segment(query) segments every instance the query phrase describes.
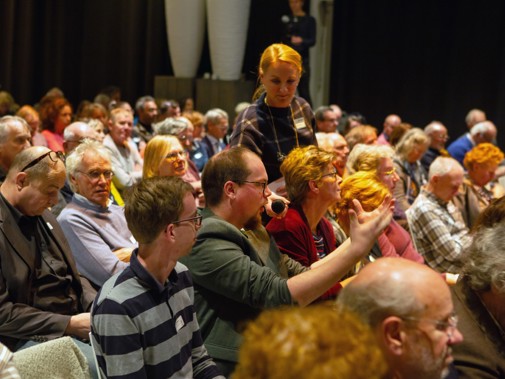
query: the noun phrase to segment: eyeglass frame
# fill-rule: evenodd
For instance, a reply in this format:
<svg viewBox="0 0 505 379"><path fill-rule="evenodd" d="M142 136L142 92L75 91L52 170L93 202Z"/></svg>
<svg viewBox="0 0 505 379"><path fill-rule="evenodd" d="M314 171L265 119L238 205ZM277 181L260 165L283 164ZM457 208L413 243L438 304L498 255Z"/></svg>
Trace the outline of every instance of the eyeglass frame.
<svg viewBox="0 0 505 379"><path fill-rule="evenodd" d="M201 226L203 217L201 214L197 214L199 215L192 217L175 221L170 224L172 224L176 225L177 224L188 221L192 221L193 225L197 228L198 228Z"/></svg>
<svg viewBox="0 0 505 379"><path fill-rule="evenodd" d="M230 180L238 184L245 183L258 185L263 187L262 190L263 195L265 194L266 188L268 184L268 181L261 182L257 181L239 180L232 180L234 179Z"/></svg>
<svg viewBox="0 0 505 379"><path fill-rule="evenodd" d="M103 176L103 178L107 181L112 179L114 175L113 171L109 170L102 171L94 170L90 172L100 173L99 174L95 179L91 173L82 171L80 170L75 170L78 172L85 175L89 179L94 182L97 181Z"/></svg>
<svg viewBox="0 0 505 379"><path fill-rule="evenodd" d="M54 151L50 150L39 157L33 160L21 169L20 172L24 172L29 169L33 167L40 162L46 157L47 157L48 155L52 162L56 163L59 158L64 164L66 159L64 153L60 151ZM51 157L51 153L57 154L56 155L56 159L53 159L53 157Z"/></svg>
<svg viewBox="0 0 505 379"><path fill-rule="evenodd" d="M402 317L400 318L406 321L424 321L435 324L437 330L445 332L451 339L453 331L457 328L459 321L459 316L454 313L448 317L446 321L442 320L437 320L428 318L416 317Z"/></svg>
<svg viewBox="0 0 505 379"><path fill-rule="evenodd" d="M338 172L336 169L335 171L327 174L322 175L320 179L324 179L322 178L327 177L334 176L334 177L336 181L338 176Z"/></svg>
<svg viewBox="0 0 505 379"><path fill-rule="evenodd" d="M183 159L187 158L186 157L186 152L183 150L179 152L175 152L169 153L167 154L164 159L172 160L176 160L179 156L180 157Z"/></svg>

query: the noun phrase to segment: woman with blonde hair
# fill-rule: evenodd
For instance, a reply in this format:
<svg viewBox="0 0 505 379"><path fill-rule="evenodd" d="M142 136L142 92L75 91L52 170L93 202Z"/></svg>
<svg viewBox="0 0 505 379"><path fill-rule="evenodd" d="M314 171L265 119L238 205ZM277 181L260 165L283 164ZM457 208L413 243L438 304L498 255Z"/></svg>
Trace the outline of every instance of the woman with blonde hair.
<svg viewBox="0 0 505 379"><path fill-rule="evenodd" d="M325 217L326 211L339 200L339 183L341 179L334 166L335 156L315 146L308 146L301 148L296 148L291 151L281 165L281 171L286 181L286 187L290 204L285 218L274 218L268 223L266 228L274 238L281 252L300 262L304 266L309 267L316 262L330 254L334 254L337 247L336 239L331 223ZM323 299L334 297L340 288L340 285L336 285L323 295Z"/></svg>
<svg viewBox="0 0 505 379"><path fill-rule="evenodd" d="M378 178L376 172L372 171L368 172L362 171L358 171L343 180L340 187L341 191L340 198L336 206L336 212L339 223L347 235L349 232L349 217L348 210L352 203L353 199L359 200L364 211L371 211L381 204L386 196L390 195L390 189L382 182ZM372 250L371 254L375 259L381 256L396 257L400 257L422 263L424 263L424 259L415 249L411 239L409 233L405 230L393 219L377 240L380 251Z"/></svg>
<svg viewBox="0 0 505 379"><path fill-rule="evenodd" d="M200 180L195 178L188 173L187 153L182 146L177 137L169 135L157 135L149 141L145 149L143 171L143 179L159 176L176 176L180 177L185 181L192 185L195 190L195 194L199 196L199 205L203 206L203 197Z"/></svg>
<svg viewBox="0 0 505 379"><path fill-rule="evenodd" d="M254 99L256 101L239 114L230 142L230 146L245 146L260 156L265 166L270 183L281 178L280 165L293 148L317 144L314 133L315 127L315 119L309 103L302 98L296 96L296 90L303 72L301 56L292 48L283 44L273 44L265 49L260 59L258 80L261 84L257 90ZM280 189L278 193L284 193Z"/></svg>
<svg viewBox="0 0 505 379"><path fill-rule="evenodd" d="M420 160L430 145L430 138L426 135L422 129L417 128L413 128L406 132L395 147L396 156L394 159L395 168L400 180L393 193L395 200L398 204L399 208L405 212L408 209L420 192L422 186L427 183L427 175L426 171L420 162Z"/></svg>
<svg viewBox="0 0 505 379"><path fill-rule="evenodd" d="M481 143L465 154L464 165L467 170L463 183L460 188L459 192L452 201L459 209L468 228L471 228L483 209L487 207L493 199L503 196L505 192L504 188L498 183L492 183L495 177L495 173L499 163L504 159L504 153L497 147L490 143Z"/></svg>

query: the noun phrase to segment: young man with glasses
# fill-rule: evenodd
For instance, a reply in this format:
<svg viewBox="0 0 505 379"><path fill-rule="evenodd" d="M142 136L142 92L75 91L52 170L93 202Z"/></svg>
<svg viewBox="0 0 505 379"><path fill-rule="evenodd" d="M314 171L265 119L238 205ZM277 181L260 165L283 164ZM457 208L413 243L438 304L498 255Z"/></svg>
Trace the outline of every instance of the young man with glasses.
<svg viewBox="0 0 505 379"><path fill-rule="evenodd" d="M17 155L0 189L0 262L0 317L3 321L0 325L0 341L14 350L65 335L76 337L76 342L87 358L93 371L93 357L90 345L78 341L87 339L90 328L90 316L89 311L96 292L85 277L80 277L70 248L62 230L54 217L47 209L58 201L58 193L65 180L65 168L61 153L54 152L45 147L30 147Z"/></svg>
<svg viewBox="0 0 505 379"><path fill-rule="evenodd" d="M208 355L202 340L193 304L193 289L191 276L187 268L177 261L189 252L195 240L201 221L196 208L191 186L179 178L169 177L152 177L134 185L126 200L125 214L129 227L140 245L132 254L129 267L106 282L97 297L92 312L92 336L100 369L104 377L183 378L223 378Z"/></svg>
<svg viewBox="0 0 505 379"><path fill-rule="evenodd" d="M381 258L369 264L340 292L337 302L340 306L356 313L366 323L370 325L377 337L390 368L389 378L406 379L410 378L425 379L439 379L444 378L453 360L452 353L452 346L462 342L463 338L457 327L457 322L450 291L441 275L424 265L400 258Z"/></svg>
<svg viewBox="0 0 505 379"><path fill-rule="evenodd" d="M349 243L344 254L331 254L308 268L280 253L273 240L269 240L269 247L264 254L255 248L245 230L261 230L261 215L271 193L267 185L268 179L266 170L259 156L244 147L235 147L217 154L208 161L202 176L202 184L207 206L202 213L204 220L191 254L182 260L190 269L195 285L195 304L206 348L226 376L232 373L238 358L238 350L242 340L240 331L245 322L257 316L262 309L285 305L297 304L303 306L310 304L336 283L371 247L375 238L391 219L390 203L386 202L370 216L369 222L359 224L353 211L352 233L353 242ZM334 179L330 176L322 180L330 182Z"/></svg>
<svg viewBox="0 0 505 379"><path fill-rule="evenodd" d="M122 207L111 203L110 197L111 185L113 174L108 150L97 141L86 140L73 150L66 160L67 176L68 181L74 194L71 200L60 213L58 219L73 252L79 271L85 276L98 288L114 274L126 268L132 251L137 246L136 242L128 228Z"/></svg>

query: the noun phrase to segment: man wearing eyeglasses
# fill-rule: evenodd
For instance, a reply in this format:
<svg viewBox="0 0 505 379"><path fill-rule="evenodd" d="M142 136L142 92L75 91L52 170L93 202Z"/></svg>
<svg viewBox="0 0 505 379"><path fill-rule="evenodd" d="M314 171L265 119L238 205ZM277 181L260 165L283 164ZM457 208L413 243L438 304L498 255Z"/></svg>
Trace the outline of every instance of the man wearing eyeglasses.
<svg viewBox="0 0 505 379"><path fill-rule="evenodd" d="M258 155L243 147L235 147L217 154L208 161L202 176L202 184L207 206L202 213L204 220L191 254L181 260L190 269L195 285L195 304L206 347L218 366L225 375L231 374L238 359L238 350L242 340L241 330L246 322L254 318L263 309L284 305L295 305L306 306L314 301L338 282L340 278L369 251L379 233L391 220L390 203L386 201L371 217L368 222L361 224L357 221L355 212L351 211L351 239L343 249L343 254L331 254L306 268L286 255L281 255L273 239L269 239L269 248L264 255L256 249L244 232L261 228L261 215L271 193L267 186L268 178L265 167Z"/></svg>
<svg viewBox="0 0 505 379"><path fill-rule="evenodd" d="M441 379L445 377L453 360L452 353L452 346L462 342L463 338L458 328L450 291L441 275L424 265L400 258L381 258L366 266L341 292L336 303L354 312L371 326L377 337L390 368L389 378L402 379Z"/></svg>
<svg viewBox="0 0 505 379"><path fill-rule="evenodd" d="M424 132L430 137L430 145L426 152L421 159L421 163L428 173L431 163L439 156L444 156L448 158L449 154L445 148L445 144L449 138L447 129L441 122L437 121L433 121L424 128Z"/></svg>
<svg viewBox="0 0 505 379"><path fill-rule="evenodd" d="M137 244L127 226L122 207L111 203L110 197L112 173L109 151L97 141L86 140L73 150L66 160L67 177L74 194L71 200L58 216L58 220L69 243L75 258L79 272L88 278L99 289L108 278L127 267L130 255Z"/></svg>
<svg viewBox="0 0 505 379"><path fill-rule="evenodd" d="M186 266L177 261L190 251L201 223L201 217L197 212L191 185L176 177L155 177L144 180L133 186L126 201L125 214L130 229L139 243L139 247L132 254L129 267L106 282L95 300L92 316L92 336L99 365L104 377L159 378L222 378L204 346L194 308L193 301L194 296L191 276Z"/></svg>
<svg viewBox="0 0 505 379"><path fill-rule="evenodd" d="M96 292L87 280L78 273L70 248L61 228L54 217L47 209L57 202L59 189L63 186L65 179L65 169L62 153L55 153L45 147L31 147L18 154L15 159L0 190L0 263L0 341L14 350L34 343L69 335L82 340L88 339L90 327L90 316L89 311ZM88 362L92 357L90 346L76 340L80 348L88 357Z"/></svg>

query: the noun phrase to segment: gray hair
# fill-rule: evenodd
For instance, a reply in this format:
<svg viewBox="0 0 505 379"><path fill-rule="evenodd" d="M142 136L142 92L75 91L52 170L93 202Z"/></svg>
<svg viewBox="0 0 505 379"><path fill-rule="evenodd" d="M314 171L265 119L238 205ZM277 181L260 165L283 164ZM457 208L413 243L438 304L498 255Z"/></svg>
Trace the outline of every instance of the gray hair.
<svg viewBox="0 0 505 379"><path fill-rule="evenodd" d="M466 116L465 119L466 124L470 127L476 124L476 119L480 118L481 114L485 119L486 117L486 116L485 112L479 109L475 108L469 111Z"/></svg>
<svg viewBox="0 0 505 379"><path fill-rule="evenodd" d="M321 106L315 110L315 119L318 121L324 121L325 115L325 113L329 111L333 112L333 109L328 106Z"/></svg>
<svg viewBox="0 0 505 379"><path fill-rule="evenodd" d="M137 100L135 105L135 109L137 112L141 109L144 109L145 103L150 102L155 102L155 99L151 96L144 96L142 97L141 97Z"/></svg>
<svg viewBox="0 0 505 379"><path fill-rule="evenodd" d="M394 153L393 149L389 146L385 145L373 145L357 144L350 153L347 160L346 169L347 173L351 175L359 171L376 171L382 158L388 158L393 159Z"/></svg>
<svg viewBox="0 0 505 379"><path fill-rule="evenodd" d="M92 130L92 127L87 123L83 121L77 121L65 127L63 134L64 141L69 141L73 140L80 135L78 134L81 133Z"/></svg>
<svg viewBox="0 0 505 379"><path fill-rule="evenodd" d="M204 123L207 128L208 121L212 124L218 124L222 118L228 119L228 113L225 111L219 108L215 108L208 111L207 112L204 117Z"/></svg>
<svg viewBox="0 0 505 379"><path fill-rule="evenodd" d="M493 287L502 294L505 294L505 255L503 252L505 249L505 223L501 222L491 227L482 227L477 229L471 244L465 252L465 264L462 270L462 275L467 278L470 286L474 291L489 291Z"/></svg>
<svg viewBox="0 0 505 379"><path fill-rule="evenodd" d="M11 125L16 122L20 123L21 125L25 127L28 132L30 132L30 128L26 120L18 116L14 116L8 115L0 118L0 144L2 144L6 142L11 129Z"/></svg>
<svg viewBox="0 0 505 379"><path fill-rule="evenodd" d="M476 124L471 128L470 133L473 137L474 136L478 134L482 134L485 133L489 131L496 131L496 128L494 124L490 121L487 120Z"/></svg>
<svg viewBox="0 0 505 379"><path fill-rule="evenodd" d="M82 161L86 152L90 151L91 152L98 156L108 160L110 163L110 154L107 148L97 141L89 139L86 139L76 147L66 158L67 178L70 184L71 188L75 193L76 189L70 180L71 176L74 176L81 166Z"/></svg>
<svg viewBox="0 0 505 379"><path fill-rule="evenodd" d="M429 181L435 176L441 177L445 175L454 169L459 169L463 172L463 169L459 163L454 159L450 157L445 157L439 156L434 160L430 166L428 175Z"/></svg>
<svg viewBox="0 0 505 379"><path fill-rule="evenodd" d="M354 312L367 324L374 328L386 318L390 316L405 317L414 316L420 314L424 311L424 305L419 300L414 291L406 290L404 286L399 286L397 281L381 277L380 282L368 284L357 284L352 282L341 290L337 299L337 305L342 308L343 307Z"/></svg>
<svg viewBox="0 0 505 379"><path fill-rule="evenodd" d="M154 132L158 135L171 135L176 136L186 130L189 126L189 125L185 118L178 118L168 117L162 121L153 125Z"/></svg>
<svg viewBox="0 0 505 379"><path fill-rule="evenodd" d="M427 146L430 144L430 138L422 129L418 128L412 128L405 133L400 140L396 146L396 155L402 159L406 159L407 155L413 150L415 146L421 144Z"/></svg>

